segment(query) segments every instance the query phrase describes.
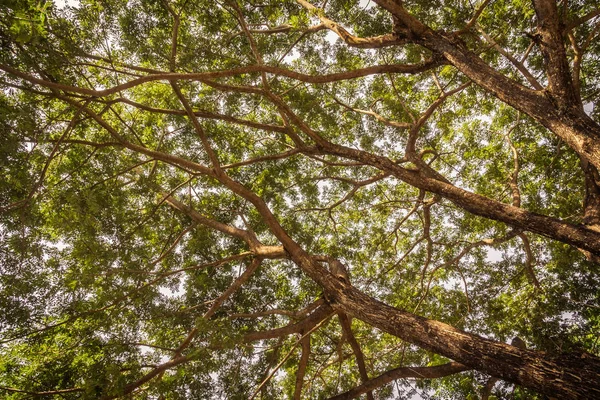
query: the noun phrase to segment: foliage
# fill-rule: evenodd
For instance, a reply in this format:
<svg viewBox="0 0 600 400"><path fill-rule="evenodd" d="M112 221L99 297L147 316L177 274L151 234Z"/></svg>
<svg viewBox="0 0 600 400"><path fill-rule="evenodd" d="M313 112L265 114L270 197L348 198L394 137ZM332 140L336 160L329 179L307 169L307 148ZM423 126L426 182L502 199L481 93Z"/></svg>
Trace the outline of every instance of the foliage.
<svg viewBox="0 0 600 400"><path fill-rule="evenodd" d="M600 356L598 263L577 245L494 216L478 214L448 196L407 181L381 165L394 165L421 182L435 181L506 204L573 226L586 224L586 182L579 155L533 115L513 107L422 43L401 41L397 30L390 46L360 46L343 36L378 37L400 26L383 7L364 1L331 0L315 9L305 1L221 2L173 0L84 0L76 7L60 8L50 2L10 1L0 7L0 296L0 393L8 399L58 395L63 398L113 398L133 392L133 398L328 398L362 383L361 362L371 378L397 367L443 365L449 358L383 331L348 311L334 310L315 323L284 334L271 330L299 323L323 309L328 290L305 269L282 235L289 235L325 277L335 258L347 266L352 287L389 305L506 344L517 335L532 349L550 354L583 351ZM525 86L529 84L510 54L544 86L548 83L545 56L536 41L533 6L527 0L486 1L477 22L455 39L503 76ZM596 16L569 27L564 41L584 108L598 124L599 45ZM430 380L399 379L376 388L374 397L478 398L490 375L482 371L470 371ZM478 10L472 2L404 1L407 12L446 36L463 28ZM571 1L560 17L567 22L597 11L591 1ZM542 398L533 391L510 383L497 384L494 394L516 398ZM375 65L410 65L413 71L360 72ZM350 313L350 335L340 321ZM302 341L310 337L310 355ZM338 79L331 74L354 71ZM259 253L268 246L275 254Z"/></svg>

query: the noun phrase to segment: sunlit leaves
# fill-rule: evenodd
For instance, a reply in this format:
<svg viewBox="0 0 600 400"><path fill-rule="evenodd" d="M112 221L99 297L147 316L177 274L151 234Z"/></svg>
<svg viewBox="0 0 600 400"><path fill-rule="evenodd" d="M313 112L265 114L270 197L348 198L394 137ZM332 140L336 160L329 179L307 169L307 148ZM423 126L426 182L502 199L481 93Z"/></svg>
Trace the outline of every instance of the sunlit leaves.
<svg viewBox="0 0 600 400"><path fill-rule="evenodd" d="M335 257L348 266L352 285L388 304L506 343L518 334L533 349L555 352L583 349L598 353L597 273L576 249L527 233L528 248L511 226L467 213L453 203L409 185L373 167L320 152L309 131L294 123L291 113L322 138L347 148L364 150L411 170L417 166L405 158L412 125L442 96L468 82L451 64L415 74L381 74L314 85L274 74L239 74L226 78L177 79L177 84L196 116L190 117L167 79L146 82L104 97L75 95L36 85L3 72L0 105L0 243L0 323L3 343L0 367L0 385L36 392L76 388L67 398L115 395L173 356L190 332L199 332L185 354L191 361L168 369L131 396L175 399L191 397L248 398L256 389L263 398L292 397L301 353L298 341L305 331L275 339L247 342L244 335L302 321L298 312L324 296L321 289L288 259L264 260L253 276L223 302L210 320L202 316L251 264L248 243L202 223L168 205L171 196L209 220L253 233L264 245L279 245L263 214L239 194L241 186L263 200L283 228L308 254ZM294 2L239 2L243 22L231 2L137 1L83 1L77 9L56 10L43 3L16 3L2 10L2 63L54 83L101 91L156 72L211 72L263 63L316 76L380 65L421 63L433 55L415 43L376 50L352 48L328 30L310 31L324 14L360 37L388 34L395 24L386 11L368 2L332 0L316 12L307 12ZM580 223L583 189L578 157L546 130L473 84L445 99L413 135L418 157L453 184L506 204L515 203L514 176L523 209ZM525 83L517 68L478 34L480 28L519 60L533 41L533 11L529 1L490 1L472 30L461 35L459 42L506 76ZM311 354L304 381L303 398L326 398L356 386L361 381L353 351L335 316L311 332ZM447 361L353 319L352 330L361 346L371 378L402 365L438 365ZM431 382L389 384L376 393L383 399L423 391L441 398L475 398L488 378L474 371ZM408 11L446 36L464 27L479 5L467 2L405 1ZM599 66L595 40L583 60L581 79L583 103L594 118L599 110L594 104ZM535 45L524 63L541 84L545 83L542 58ZM241 185L232 192L217 174L205 143L212 147L223 171ZM213 176L192 171L164 155L203 164ZM589 12L591 5L576 1L565 14L568 19ZM593 32L592 24L582 24L572 34L580 42ZM286 119L271 94L276 94L289 109ZM497 394L508 395L514 387L499 385ZM174 43L175 13L181 22ZM540 282L540 289L532 283L531 270ZM517 387L515 399L529 395Z"/></svg>

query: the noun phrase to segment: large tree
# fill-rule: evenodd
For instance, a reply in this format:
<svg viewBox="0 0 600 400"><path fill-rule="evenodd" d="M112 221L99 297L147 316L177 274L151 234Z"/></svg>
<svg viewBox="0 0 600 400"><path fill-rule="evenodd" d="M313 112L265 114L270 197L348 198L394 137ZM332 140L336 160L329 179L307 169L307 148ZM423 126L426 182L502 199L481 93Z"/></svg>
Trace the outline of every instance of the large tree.
<svg viewBox="0 0 600 400"><path fill-rule="evenodd" d="M418 393L443 398L483 398L512 394L513 398L600 398L600 302L598 276L600 253L600 64L600 10L593 0L485 0L481 2L428 0L321 1L85 0L72 9L34 0L11 0L0 6L0 239L0 393L5 398L237 398L394 398Z"/></svg>

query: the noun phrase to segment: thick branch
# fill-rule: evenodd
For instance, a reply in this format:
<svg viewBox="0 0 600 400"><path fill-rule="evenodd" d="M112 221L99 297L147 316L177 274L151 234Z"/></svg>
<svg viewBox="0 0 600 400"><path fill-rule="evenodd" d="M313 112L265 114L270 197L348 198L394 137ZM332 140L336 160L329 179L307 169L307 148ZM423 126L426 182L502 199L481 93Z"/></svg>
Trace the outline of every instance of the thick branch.
<svg viewBox="0 0 600 400"><path fill-rule="evenodd" d="M578 103L578 99L573 88L570 69L565 49L564 44L560 19L558 8L555 0L533 0L533 3L537 18L537 29L540 36L539 45L545 60L547 77L549 85L548 90L554 95L563 101L569 106Z"/></svg>
<svg viewBox="0 0 600 400"><path fill-rule="evenodd" d="M270 96L271 100L285 110L290 120L300 128L303 132L316 141L322 153L334 155L364 163L390 173L399 179L413 186L439 195L451 201L465 210L477 215L503 222L518 228L531 231L587 250L600 255L600 234L590 229L566 223L557 219L527 211L465 190L448 183L427 176L420 172L403 168L388 158L356 149L334 144L326 140L313 130L276 96ZM250 200L255 205L263 202L258 199ZM265 214L271 214L262 204ZM285 241L281 243L287 248ZM255 197L248 193L249 197Z"/></svg>
<svg viewBox="0 0 600 400"><path fill-rule="evenodd" d="M158 375L169 369L181 364L185 363L191 360L191 358L187 356L181 356L164 363L155 368L151 371L138 380L127 385L123 389L118 395L114 395L106 396L102 397L101 400L110 400L118 398L126 395L132 393L136 389L148 382Z"/></svg>
<svg viewBox="0 0 600 400"><path fill-rule="evenodd" d="M543 23L541 27L545 40L550 40L549 45L545 46L549 77L553 79L550 88L551 95L529 89L492 68L454 36L434 31L409 14L397 0L373 0L389 12L402 24L404 34L413 42L421 45L442 56L481 87L493 94L502 101L527 114L561 138L575 151L600 169L600 125L587 116L576 103L569 75L569 69L560 37L556 32L556 23L553 18L556 13L547 2L540 0L538 16Z"/></svg>
<svg viewBox="0 0 600 400"><path fill-rule="evenodd" d="M565 29L567 31L569 31L575 28L600 15L600 8L597 8L582 16L574 19L570 21L566 24Z"/></svg>

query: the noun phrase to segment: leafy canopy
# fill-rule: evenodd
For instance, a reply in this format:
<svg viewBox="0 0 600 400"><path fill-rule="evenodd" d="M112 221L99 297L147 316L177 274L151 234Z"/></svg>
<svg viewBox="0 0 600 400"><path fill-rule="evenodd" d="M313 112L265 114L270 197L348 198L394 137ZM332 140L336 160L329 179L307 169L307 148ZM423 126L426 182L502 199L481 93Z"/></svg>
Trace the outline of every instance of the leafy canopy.
<svg viewBox="0 0 600 400"><path fill-rule="evenodd" d="M367 1L332 0L313 5L303 1L224 2L175 0L83 0L75 7L59 7L51 2L12 1L0 5L0 208L0 355L0 393L9 400L29 397L112 398L131 392L134 398L329 398L397 366L439 366L449 359L383 331L360 319L324 312L328 293L303 269L282 238L283 231L327 274L339 260L346 266L352 286L386 304L507 344L517 335L531 348L553 354L582 350L599 355L598 268L571 244L532 233L490 215L477 214L441 193L420 185L428 179L572 224L584 223L585 178L578 155L534 118L506 104L418 40L408 41L389 33L404 29L384 8ZM416 0L402 3L411 15L438 32L452 33L472 24L455 39L503 76L525 86L532 86L521 66L543 87L547 84L544 56L535 38L535 11L530 1L454 2ZM572 27L565 41L569 60L576 67L581 103L596 122L599 63L598 22L592 16ZM375 397L392 398L419 393L440 398L478 398L489 374L473 370L432 380L403 379L377 387ZM593 2L571 1L560 10L563 21L572 21L595 12ZM495 387L496 395L537 396L523 387L504 383ZM390 45L362 44L355 38L374 38ZM393 172L396 167L417 177L410 182Z"/></svg>

